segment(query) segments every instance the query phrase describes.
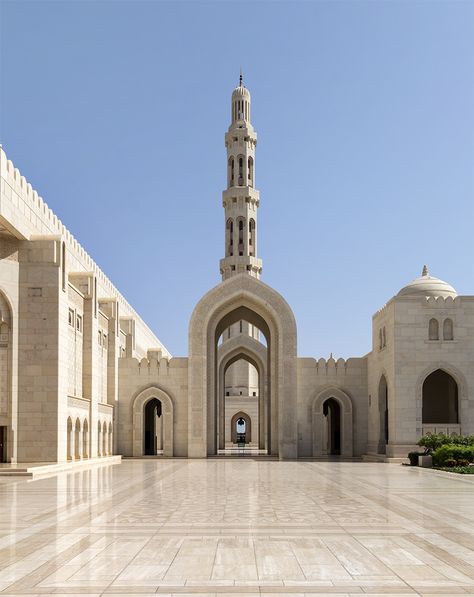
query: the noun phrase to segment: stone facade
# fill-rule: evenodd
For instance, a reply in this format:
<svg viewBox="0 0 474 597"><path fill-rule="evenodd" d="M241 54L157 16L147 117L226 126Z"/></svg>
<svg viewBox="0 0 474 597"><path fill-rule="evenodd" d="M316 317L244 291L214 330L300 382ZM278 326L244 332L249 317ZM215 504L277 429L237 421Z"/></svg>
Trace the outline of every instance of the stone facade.
<svg viewBox="0 0 474 597"><path fill-rule="evenodd" d="M227 186L223 193L225 251L219 267L223 281L207 293L196 306L189 322L189 357L173 357L4 154L0 152L0 460L15 462L64 462L117 454L136 457L147 455L202 457L217 454L237 442L237 421L245 421L245 441L252 448L283 458L339 456L348 458L371 454L403 458L424 432L474 433L474 296L459 296L450 285L429 275L427 269L372 317L372 350L365 356L345 360L297 358L297 326L290 307L281 295L260 280L263 265L257 254L257 214L261 196L255 188L256 134L250 122L250 94L241 81L231 96L231 124L225 138L227 153Z"/></svg>

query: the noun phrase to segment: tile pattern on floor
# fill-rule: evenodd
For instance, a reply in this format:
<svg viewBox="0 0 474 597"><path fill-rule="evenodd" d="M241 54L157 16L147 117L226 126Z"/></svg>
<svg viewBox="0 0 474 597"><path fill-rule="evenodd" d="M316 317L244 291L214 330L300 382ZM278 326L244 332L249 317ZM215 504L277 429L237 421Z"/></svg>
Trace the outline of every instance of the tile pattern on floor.
<svg viewBox="0 0 474 597"><path fill-rule="evenodd" d="M474 484L420 469L387 464L344 462L281 462L273 460L223 459L205 460L126 460L120 465L112 465L32 480L0 479L0 595L149 595L248 595L355 595L363 593L405 595L454 595L474 593Z"/></svg>

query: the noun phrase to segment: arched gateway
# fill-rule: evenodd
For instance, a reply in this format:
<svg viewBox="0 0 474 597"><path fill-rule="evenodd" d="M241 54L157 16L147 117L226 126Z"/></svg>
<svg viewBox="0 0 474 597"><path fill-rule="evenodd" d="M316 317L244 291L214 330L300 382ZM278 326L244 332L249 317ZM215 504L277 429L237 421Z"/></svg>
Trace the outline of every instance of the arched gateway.
<svg viewBox="0 0 474 597"><path fill-rule="evenodd" d="M243 320L258 328L265 337L267 345L267 397L264 415L268 439L268 452L281 458L296 458L297 453L296 332L296 323L290 307L279 293L257 279L244 273L233 276L206 294L197 305L192 315L189 330L188 390L189 394L188 421L188 456L193 457L203 457L217 453L218 447L219 411L218 380L218 340L223 331L239 321Z"/></svg>

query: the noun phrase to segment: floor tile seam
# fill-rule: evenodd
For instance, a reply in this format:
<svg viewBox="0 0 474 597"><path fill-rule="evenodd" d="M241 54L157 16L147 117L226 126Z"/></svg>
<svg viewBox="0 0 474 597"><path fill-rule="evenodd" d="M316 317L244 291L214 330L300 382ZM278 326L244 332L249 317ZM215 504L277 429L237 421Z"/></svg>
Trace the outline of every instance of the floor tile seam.
<svg viewBox="0 0 474 597"><path fill-rule="evenodd" d="M19 580L12 583L8 588L16 590L25 587L25 589L36 589L36 585L44 581L47 577L58 569L59 565L64 558L65 563L77 555L78 548L84 551L82 544L85 543L85 548L89 547L99 540L99 537L93 542L91 537L87 537L81 539L69 548L56 556L51 560L46 561L29 573L24 576ZM41 577L35 582L31 582L31 578L39 575ZM74 555L70 556L66 556L65 554L72 551ZM51 573L48 569L52 567L56 568ZM46 569L46 571L40 574L41 569Z"/></svg>
<svg viewBox="0 0 474 597"><path fill-rule="evenodd" d="M447 509L437 506L430 505L428 506L420 500L415 498L406 496L404 495L400 495L399 498L401 502L410 504L418 506L418 510L414 509L425 518L426 515L424 510L434 511L438 513L443 516L443 520L450 519L457 521L463 522L468 525L474 525L474 520L463 516L463 515L453 513L453 512Z"/></svg>
<svg viewBox="0 0 474 597"><path fill-rule="evenodd" d="M122 493L128 494L131 488L128 488L117 494L114 494L104 502L103 500L103 496L97 496L92 503L84 503L82 510L89 510L100 502L101 507L95 517L96 518L102 515L106 512L110 510L110 503L116 499ZM50 521L46 520L44 522L39 524L40 528L36 528L23 539L26 541L31 541L31 538L43 534L48 527L44 525L50 524ZM71 512L67 518L71 518L75 516L86 515L86 512ZM58 523L56 519L54 524L48 528L58 528ZM8 546L0 549L0 558L4 549L8 549ZM138 481L135 485L137 487L142 486L142 482ZM10 546L16 543L14 536L11 541ZM87 518L92 523L93 519ZM76 528L83 525L76 525ZM150 477L152 477L153 473L150 473ZM54 518L53 514L50 518Z"/></svg>
<svg viewBox="0 0 474 597"><path fill-rule="evenodd" d="M474 547L471 548L465 547L459 543L457 543L446 537L441 533L433 531L420 534L420 538L425 540L432 545L438 548L446 550L452 556L458 558L469 565L474 565ZM440 538L449 543L449 546L441 545L434 541L435 538ZM460 555L456 556L453 555L453 550L458 551ZM469 552L469 560L468 557L467 552Z"/></svg>
<svg viewBox="0 0 474 597"><path fill-rule="evenodd" d="M406 538L406 540L423 549L435 557L442 562L447 564L459 572L472 579L474 585L474 564L460 563L458 559L445 550L416 535L417 534L410 533Z"/></svg>
<svg viewBox="0 0 474 597"><path fill-rule="evenodd" d="M373 507L372 500L373 502L373 496L369 497L361 493L357 494L357 497L354 497L354 489L343 489L341 483L337 483L326 471L327 469L324 467L321 468L316 464L317 469L327 482L338 487L340 493L361 504L364 505L368 503ZM352 478L350 482L358 484L362 489L366 489L367 484ZM374 493L383 494L379 486L373 486ZM301 463L313 471L314 463ZM383 511L378 513L383 515L384 511L389 510L384 506L379 504L379 508ZM401 516L402 520L406 520L405 517Z"/></svg>

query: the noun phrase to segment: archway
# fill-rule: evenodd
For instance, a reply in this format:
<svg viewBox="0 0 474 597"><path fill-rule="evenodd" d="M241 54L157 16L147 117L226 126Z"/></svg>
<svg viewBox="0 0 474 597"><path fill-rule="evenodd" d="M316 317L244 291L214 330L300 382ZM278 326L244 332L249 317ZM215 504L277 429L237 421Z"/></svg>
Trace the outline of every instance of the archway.
<svg viewBox="0 0 474 597"><path fill-rule="evenodd" d="M77 418L75 423L74 438L74 458L78 461L81 457L81 450L82 446L81 437L81 424L79 418Z"/></svg>
<svg viewBox="0 0 474 597"><path fill-rule="evenodd" d="M73 458L73 443L74 445L73 430L72 421L70 417L68 417L67 422L67 460L72 460Z"/></svg>
<svg viewBox="0 0 474 597"><path fill-rule="evenodd" d="M423 384L422 391L422 425L456 425L459 423L458 400L458 386L454 378L448 373L441 369L437 369L427 376Z"/></svg>
<svg viewBox="0 0 474 597"><path fill-rule="evenodd" d="M89 456L89 441L88 424L88 420L84 418L83 425L83 458L88 458Z"/></svg>
<svg viewBox="0 0 474 597"><path fill-rule="evenodd" d="M328 435L330 431L334 433L332 440L334 449L339 443L339 454L344 457L353 457L353 413L352 400L346 392L339 388L330 386L322 390L317 391L313 400L312 411L313 443L313 457L321 457L328 454L329 439ZM327 416L332 417L333 422L327 420ZM339 415L339 425L337 425L337 415ZM335 434L338 428L340 433Z"/></svg>
<svg viewBox="0 0 474 597"><path fill-rule="evenodd" d="M173 445L174 428L173 402L170 395L160 388L154 385L140 391L135 397L132 403L133 457L161 453L167 457L172 457L174 449Z"/></svg>
<svg viewBox="0 0 474 597"><path fill-rule="evenodd" d="M388 399L388 387L385 375L382 375L379 382L378 393L379 423L379 432L378 453L382 454L386 454L386 446L389 442L389 422Z"/></svg>
<svg viewBox="0 0 474 597"><path fill-rule="evenodd" d="M233 444L238 444L239 436L243 436L244 442L242 443L249 444L252 442L252 430L251 417L246 413L241 411L233 415L230 425L231 439Z"/></svg>
<svg viewBox="0 0 474 597"><path fill-rule="evenodd" d="M268 396L265 415L268 422L267 440L269 453L285 458L297 458L296 401L296 324L290 307L278 293L249 274L238 274L217 286L204 296L195 308L191 319L189 331L190 351L188 371L188 389L190 398L188 405L188 456L193 457L204 457L209 454L216 454L218 447L218 395L217 343L222 332L241 319L260 329L265 338L267 347L267 392Z"/></svg>
<svg viewBox="0 0 474 597"><path fill-rule="evenodd" d="M99 420L98 422L97 435L97 456L99 457L103 456L102 449L102 424Z"/></svg>
<svg viewBox="0 0 474 597"><path fill-rule="evenodd" d="M331 397L326 400L323 404L323 414L326 419L326 449L325 451L327 455L341 455L341 409L338 401ZM324 443L323 445L323 453L324 451Z"/></svg>

